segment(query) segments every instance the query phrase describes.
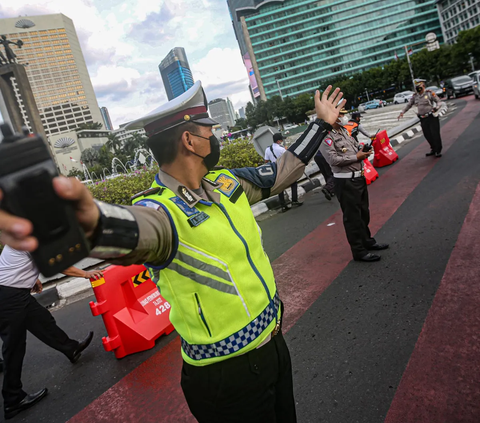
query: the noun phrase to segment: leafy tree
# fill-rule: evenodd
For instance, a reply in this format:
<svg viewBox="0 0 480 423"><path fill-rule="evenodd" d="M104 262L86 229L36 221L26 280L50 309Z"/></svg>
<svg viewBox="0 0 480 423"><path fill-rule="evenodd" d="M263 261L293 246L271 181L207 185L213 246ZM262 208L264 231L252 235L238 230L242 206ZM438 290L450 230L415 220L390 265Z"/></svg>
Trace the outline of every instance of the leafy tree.
<svg viewBox="0 0 480 423"><path fill-rule="evenodd" d="M240 118L236 120L235 124L235 128L239 128L236 130L241 130L246 129L248 128L248 124L246 118Z"/></svg>
<svg viewBox="0 0 480 423"><path fill-rule="evenodd" d="M74 177L80 179L78 180L83 180L84 178L84 172L76 168L73 168L68 174L67 176L70 177Z"/></svg>

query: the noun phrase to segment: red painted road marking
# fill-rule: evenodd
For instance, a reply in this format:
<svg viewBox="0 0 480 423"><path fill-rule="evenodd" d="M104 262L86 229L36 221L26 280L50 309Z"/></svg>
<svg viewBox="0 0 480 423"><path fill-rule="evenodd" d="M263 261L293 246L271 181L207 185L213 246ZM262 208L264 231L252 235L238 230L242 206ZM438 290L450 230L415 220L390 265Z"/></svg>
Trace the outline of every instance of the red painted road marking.
<svg viewBox="0 0 480 423"><path fill-rule="evenodd" d="M478 423L480 419L480 306L480 256L478 252L478 244L480 237L480 184L476 191L440 285L428 314L424 325L384 423L442 423L465 422Z"/></svg>
<svg viewBox="0 0 480 423"><path fill-rule="evenodd" d="M181 367L180 344L178 338L134 370L69 421L74 423L105 422L125 423L134 421L149 422L195 422L189 411L179 385ZM284 325L284 331L289 330L319 296L335 279L351 260L351 254L344 234L341 212L337 212L279 258L273 264L280 292L287 309ZM371 232L376 233L395 212L437 162L434 158L425 158L424 154L428 149L428 144L424 142L403 159L397 162L369 188L372 217ZM442 127L442 134L445 152L460 136L458 128L467 128L478 113L478 106L470 99L467 105L457 117ZM334 226L326 227L330 222L336 222Z"/></svg>

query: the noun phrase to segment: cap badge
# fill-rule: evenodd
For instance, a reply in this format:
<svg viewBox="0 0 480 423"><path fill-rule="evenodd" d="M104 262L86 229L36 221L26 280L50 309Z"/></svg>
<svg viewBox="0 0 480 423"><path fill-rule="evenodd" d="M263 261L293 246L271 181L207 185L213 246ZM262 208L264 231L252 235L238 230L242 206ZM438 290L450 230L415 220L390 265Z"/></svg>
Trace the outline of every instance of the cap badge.
<svg viewBox="0 0 480 423"><path fill-rule="evenodd" d="M191 118L190 115L185 115L184 118L185 121L190 121Z"/></svg>

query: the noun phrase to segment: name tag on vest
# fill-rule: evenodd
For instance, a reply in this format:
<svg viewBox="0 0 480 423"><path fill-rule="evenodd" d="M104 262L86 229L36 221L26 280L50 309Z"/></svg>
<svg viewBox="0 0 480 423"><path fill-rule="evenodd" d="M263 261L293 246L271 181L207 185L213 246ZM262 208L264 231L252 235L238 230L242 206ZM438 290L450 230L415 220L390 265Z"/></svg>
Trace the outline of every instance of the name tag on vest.
<svg viewBox="0 0 480 423"><path fill-rule="evenodd" d="M207 220L210 216L205 213L205 212L201 212L189 218L188 221L191 227L196 227L198 226Z"/></svg>

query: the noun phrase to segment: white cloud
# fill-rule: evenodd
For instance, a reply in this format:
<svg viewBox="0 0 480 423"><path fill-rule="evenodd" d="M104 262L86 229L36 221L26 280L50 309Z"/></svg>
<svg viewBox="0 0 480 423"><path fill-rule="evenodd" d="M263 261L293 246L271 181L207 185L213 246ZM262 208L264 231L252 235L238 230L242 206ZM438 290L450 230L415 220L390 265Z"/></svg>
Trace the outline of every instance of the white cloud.
<svg viewBox="0 0 480 423"><path fill-rule="evenodd" d="M191 65L193 75L196 80L201 80L209 99L212 100L217 97L229 97L236 109L245 105L251 98L248 89L249 82L246 71L239 49L227 48L214 48L208 52L206 56L197 62Z"/></svg>
<svg viewBox="0 0 480 423"><path fill-rule="evenodd" d="M225 0L203 0L193 2L189 0L123 0L43 0L35 4L28 0L3 0L0 4L0 18L53 13L62 13L73 20L97 97L99 106L106 106L115 125L139 118L167 101L165 92L158 68L158 64L172 47L185 47L195 80L202 80L209 99L229 96L237 109L250 101L247 74L234 35Z"/></svg>

